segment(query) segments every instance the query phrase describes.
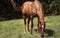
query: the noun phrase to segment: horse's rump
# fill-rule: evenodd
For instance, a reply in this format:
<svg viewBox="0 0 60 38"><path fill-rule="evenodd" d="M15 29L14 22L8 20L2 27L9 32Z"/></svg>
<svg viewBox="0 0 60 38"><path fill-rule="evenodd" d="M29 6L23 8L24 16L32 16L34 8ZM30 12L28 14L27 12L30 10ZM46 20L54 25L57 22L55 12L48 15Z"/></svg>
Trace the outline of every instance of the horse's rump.
<svg viewBox="0 0 60 38"><path fill-rule="evenodd" d="M33 6L33 2L29 1L25 2L23 5L22 12L26 14L32 14Z"/></svg>

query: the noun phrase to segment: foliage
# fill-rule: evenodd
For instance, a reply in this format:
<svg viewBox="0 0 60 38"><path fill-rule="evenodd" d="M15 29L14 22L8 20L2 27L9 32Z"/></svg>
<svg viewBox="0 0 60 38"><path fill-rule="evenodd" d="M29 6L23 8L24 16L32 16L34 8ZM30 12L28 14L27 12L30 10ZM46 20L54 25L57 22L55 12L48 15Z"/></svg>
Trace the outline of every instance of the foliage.
<svg viewBox="0 0 60 38"><path fill-rule="evenodd" d="M0 0L0 19L1 17L4 18L12 17L10 18L16 17L16 18L20 16L17 14L21 14L21 11L15 11L10 2L10 0ZM60 15L60 0L39 0L43 5L44 10L46 15ZM21 6L25 1L29 1L27 0L15 0L17 6ZM32 1L34 0L29 0Z"/></svg>
<svg viewBox="0 0 60 38"><path fill-rule="evenodd" d="M45 7L45 11L48 11L49 14L57 15L60 14L59 11L60 13L60 0L48 0L48 1L44 3Z"/></svg>

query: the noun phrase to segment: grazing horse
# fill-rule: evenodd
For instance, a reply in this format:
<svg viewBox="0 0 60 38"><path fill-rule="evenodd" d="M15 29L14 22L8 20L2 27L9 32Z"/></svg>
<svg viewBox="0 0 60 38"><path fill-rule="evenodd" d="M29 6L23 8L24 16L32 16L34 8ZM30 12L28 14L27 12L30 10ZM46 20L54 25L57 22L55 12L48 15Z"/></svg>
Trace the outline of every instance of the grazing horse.
<svg viewBox="0 0 60 38"><path fill-rule="evenodd" d="M38 31L42 32L41 33L41 37L44 38L44 34L45 26L44 17L44 13L42 5L38 0L36 0L32 3L34 3L34 6L36 10L35 14L36 13L38 17Z"/></svg>
<svg viewBox="0 0 60 38"><path fill-rule="evenodd" d="M37 0L32 1L34 2L28 1L24 3L23 4L22 6L18 7L16 5L14 1L12 0L11 1L11 3L15 9L18 9L22 11L24 22L24 26L25 24L24 28L24 32L26 32L26 26L29 32L29 23L31 20L31 28L30 33L32 34L33 22L33 16L37 15L38 17L38 30L36 31L41 32L41 37L43 38L44 36L45 23L44 20L44 12L42 6L42 4ZM28 28L26 25L26 15L28 15L29 16L28 21Z"/></svg>

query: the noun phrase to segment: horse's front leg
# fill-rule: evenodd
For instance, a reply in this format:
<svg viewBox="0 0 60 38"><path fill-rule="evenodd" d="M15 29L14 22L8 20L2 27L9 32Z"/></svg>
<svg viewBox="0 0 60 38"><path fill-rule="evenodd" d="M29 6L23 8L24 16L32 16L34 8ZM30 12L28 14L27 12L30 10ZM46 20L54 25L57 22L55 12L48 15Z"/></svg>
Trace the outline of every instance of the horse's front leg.
<svg viewBox="0 0 60 38"><path fill-rule="evenodd" d="M41 31L41 37L44 38L44 34L45 28L45 24L42 24L41 28L42 26Z"/></svg>
<svg viewBox="0 0 60 38"><path fill-rule="evenodd" d="M26 31L26 17L23 13L24 24L24 34Z"/></svg>
<svg viewBox="0 0 60 38"><path fill-rule="evenodd" d="M39 30L41 33L41 37L44 38L44 34L45 26L44 18L41 14L41 16L39 16Z"/></svg>
<svg viewBox="0 0 60 38"><path fill-rule="evenodd" d="M44 33L45 27L45 23L43 19L40 19L41 27L41 37L44 38Z"/></svg>
<svg viewBox="0 0 60 38"><path fill-rule="evenodd" d="M41 24L39 22L39 17L38 19L38 23L37 28L38 26L37 32L39 33L41 28Z"/></svg>

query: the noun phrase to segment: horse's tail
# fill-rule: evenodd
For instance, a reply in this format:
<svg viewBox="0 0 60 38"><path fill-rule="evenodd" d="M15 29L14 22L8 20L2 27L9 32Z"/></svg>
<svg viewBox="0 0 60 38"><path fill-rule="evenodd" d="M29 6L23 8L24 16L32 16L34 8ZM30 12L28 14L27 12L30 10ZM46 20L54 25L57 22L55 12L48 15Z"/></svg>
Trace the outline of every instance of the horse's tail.
<svg viewBox="0 0 60 38"><path fill-rule="evenodd" d="M19 8L20 11L22 11L23 6L22 4Z"/></svg>
<svg viewBox="0 0 60 38"><path fill-rule="evenodd" d="M19 8L14 1L15 0L10 0L11 3L14 9L17 11L19 10Z"/></svg>

